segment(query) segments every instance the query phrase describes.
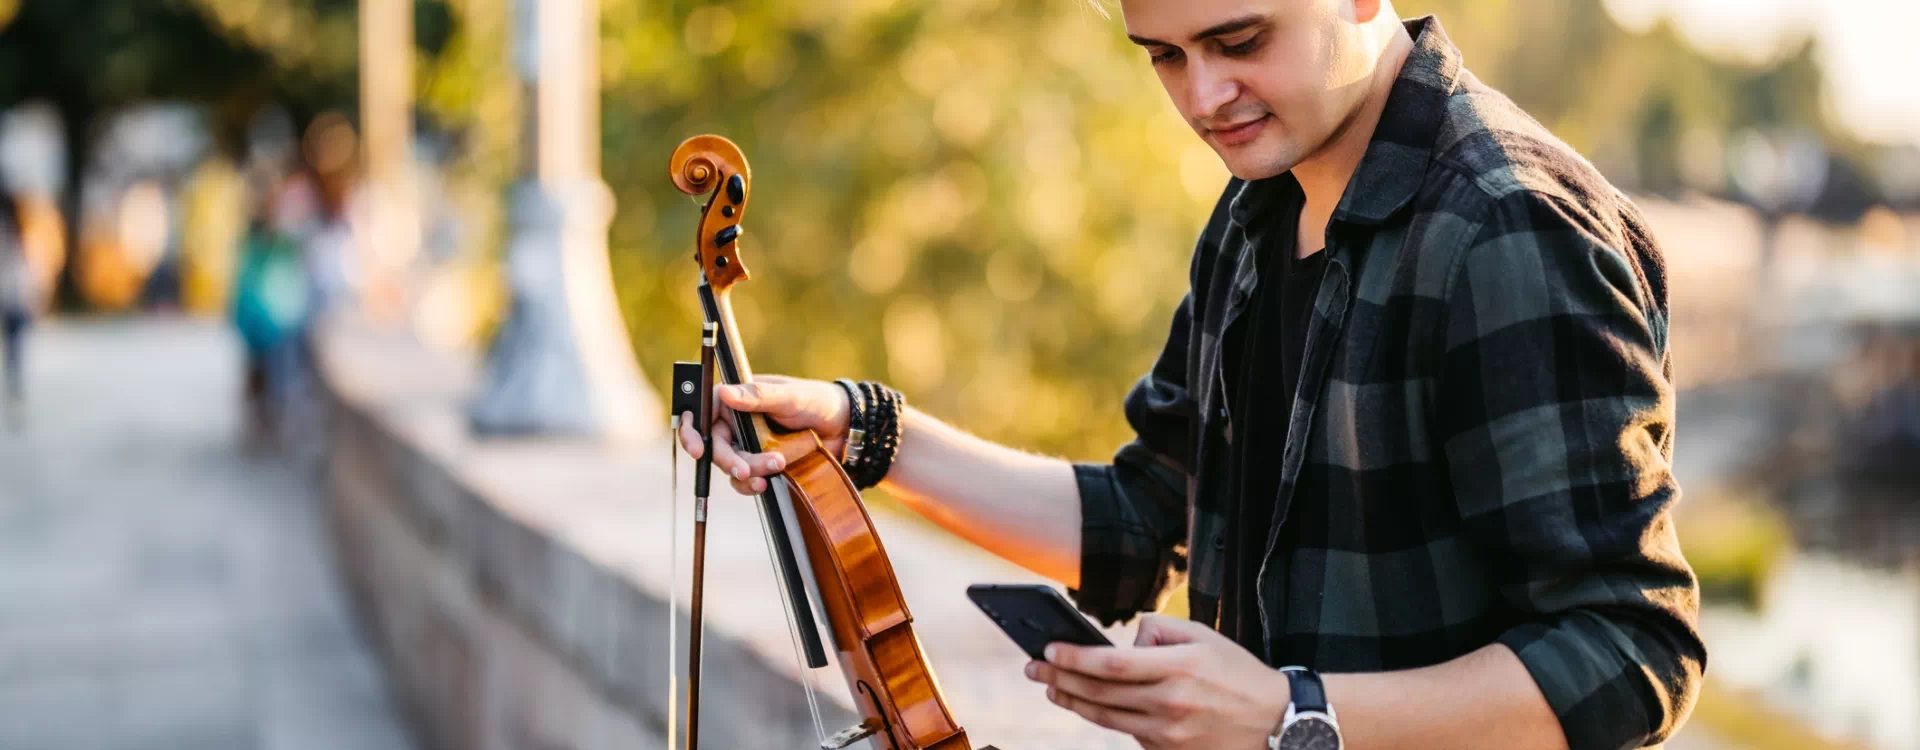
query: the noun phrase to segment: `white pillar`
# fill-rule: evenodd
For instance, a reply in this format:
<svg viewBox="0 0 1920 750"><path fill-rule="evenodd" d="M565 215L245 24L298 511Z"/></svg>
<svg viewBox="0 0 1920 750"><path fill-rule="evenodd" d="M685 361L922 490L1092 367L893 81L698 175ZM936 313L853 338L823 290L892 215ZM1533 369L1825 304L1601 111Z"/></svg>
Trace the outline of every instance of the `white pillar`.
<svg viewBox="0 0 1920 750"><path fill-rule="evenodd" d="M565 434L624 440L659 435L665 415L655 396L645 388L613 292L606 238L613 208L612 196L599 176L598 0L516 0L515 58L526 91L521 179L509 190L508 278L512 289L512 309L489 354L484 388L468 412L474 430L489 434Z"/></svg>
<svg viewBox="0 0 1920 750"><path fill-rule="evenodd" d="M359 0L360 85L363 175L361 186L364 224L356 234L358 264L362 269L362 308L375 319L394 323L406 319L404 272L418 251L420 238L417 192L412 173L411 90L413 79L413 3L409 0Z"/></svg>

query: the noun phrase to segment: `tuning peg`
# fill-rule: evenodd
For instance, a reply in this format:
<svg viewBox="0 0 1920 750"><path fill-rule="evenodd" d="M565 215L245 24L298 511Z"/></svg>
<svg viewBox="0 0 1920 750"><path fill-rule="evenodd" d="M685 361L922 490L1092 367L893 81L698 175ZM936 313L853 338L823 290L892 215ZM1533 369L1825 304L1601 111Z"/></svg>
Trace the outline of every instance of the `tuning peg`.
<svg viewBox="0 0 1920 750"><path fill-rule="evenodd" d="M739 225L731 225L720 230L714 235L713 243L716 248L724 247L737 239L741 231Z"/></svg>

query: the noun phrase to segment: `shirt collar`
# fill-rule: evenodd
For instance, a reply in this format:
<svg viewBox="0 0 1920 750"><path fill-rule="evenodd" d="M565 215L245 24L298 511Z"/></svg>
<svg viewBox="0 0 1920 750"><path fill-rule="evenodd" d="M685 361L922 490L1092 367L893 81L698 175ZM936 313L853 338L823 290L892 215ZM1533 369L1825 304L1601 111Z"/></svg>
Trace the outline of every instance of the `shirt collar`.
<svg viewBox="0 0 1920 750"><path fill-rule="evenodd" d="M1394 83L1366 151L1331 218L1336 222L1376 225L1391 217L1410 201L1421 182L1461 67L1461 54L1446 35L1437 18L1426 16L1403 22L1414 43ZM1269 206L1274 197L1285 192L1274 188L1283 181L1293 181L1290 172L1277 177L1247 182L1236 195L1230 209L1233 218L1244 226L1258 209Z"/></svg>

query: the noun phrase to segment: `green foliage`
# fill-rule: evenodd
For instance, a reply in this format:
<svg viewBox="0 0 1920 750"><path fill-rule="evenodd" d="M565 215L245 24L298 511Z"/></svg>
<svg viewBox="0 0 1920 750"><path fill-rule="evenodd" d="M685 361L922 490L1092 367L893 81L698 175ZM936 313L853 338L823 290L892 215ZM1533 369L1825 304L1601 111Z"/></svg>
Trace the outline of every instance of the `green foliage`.
<svg viewBox="0 0 1920 750"><path fill-rule="evenodd" d="M1693 49L1664 21L1638 35L1616 25L1598 0L1407 0L1399 6L1404 15L1435 13L1464 52L1468 69L1502 91L1602 168L1613 180L1630 189L1670 192L1688 188L1717 194L1725 189L1724 146L1731 134L1745 128L1804 131L1821 136L1830 146L1859 159L1869 150L1826 121L1821 110L1821 77L1811 41L1764 65L1710 59Z"/></svg>
<svg viewBox="0 0 1920 750"><path fill-rule="evenodd" d="M652 377L663 386L667 361L687 356L698 329L691 241L698 206L667 182L666 159L681 138L704 132L722 133L741 144L754 168L755 190L742 257L755 277L734 294L746 342L759 371L818 377L877 377L899 384L915 403L972 430L1015 444L1088 458L1106 457L1126 432L1118 399L1156 353L1172 306L1184 292L1190 243L1227 176L1215 157L1174 115L1140 51L1125 41L1120 26L1077 3L853 2L725 4L609 2L606 9L605 171L621 205L613 232L613 263L636 346Z"/></svg>
<svg viewBox="0 0 1920 750"><path fill-rule="evenodd" d="M1785 521L1768 502L1749 491L1729 491L1687 498L1680 522L1683 553L1699 578L1703 599L1758 610L1764 603L1765 585L1777 568L1792 551L1791 533Z"/></svg>
<svg viewBox="0 0 1920 750"><path fill-rule="evenodd" d="M714 131L740 142L755 168L756 190L743 257L757 276L735 295L748 343L762 372L887 378L905 389L915 403L988 437L1081 459L1101 459L1128 436L1118 401L1160 348L1170 310L1186 289L1191 242L1226 177L1215 156L1175 116L1141 51L1126 42L1120 18L1103 19L1083 3L884 0L700 3L611 0L605 5L605 166L622 208L613 231L613 264L636 346L657 385L664 385L665 363L690 351L697 324L690 245L696 205L672 189L663 174L666 156L684 136ZM1720 137L1738 127L1759 124L1817 126L1817 86L1805 50L1772 69L1756 70L1705 60L1664 28L1637 37L1616 27L1596 0L1411 0L1404 14L1437 12L1476 70L1629 185L1667 189L1681 183L1671 155L1695 129Z"/></svg>
<svg viewBox="0 0 1920 750"><path fill-rule="evenodd" d="M634 343L656 385L664 386L668 361L688 355L697 325L689 244L697 205L667 184L664 160L682 137L712 131L740 142L756 169L756 193L743 254L755 276L735 299L757 370L817 377L879 377L904 387L915 403L991 438L1084 459L1101 459L1128 435L1117 401L1159 349L1171 308L1183 293L1193 236L1227 176L1215 157L1176 117L1140 51L1125 41L1121 18L1104 18L1079 0L1032 3L1009 0L736 0L732 2L602 0L603 165L621 206L612 233L612 265ZM1402 15L1437 13L1479 77L1502 89L1629 189L1719 189L1723 179L1716 145L1744 127L1807 129L1854 149L1821 120L1819 74L1806 47L1762 68L1714 61L1693 52L1665 25L1637 35L1615 26L1599 0L1404 0ZM419 102L431 119L462 131L465 150L454 175L482 237L497 237L499 190L515 169L520 95L510 65L510 0L421 0L416 3ZM231 37L268 52L281 81L333 81L331 91L351 93L353 0L167 0L203 7Z"/></svg>

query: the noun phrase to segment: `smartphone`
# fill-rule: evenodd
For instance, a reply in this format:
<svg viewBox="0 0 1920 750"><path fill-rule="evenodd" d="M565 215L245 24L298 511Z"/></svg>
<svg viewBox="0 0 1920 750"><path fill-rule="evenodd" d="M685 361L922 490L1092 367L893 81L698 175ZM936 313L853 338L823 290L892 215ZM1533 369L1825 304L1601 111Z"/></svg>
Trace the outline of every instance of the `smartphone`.
<svg viewBox="0 0 1920 750"><path fill-rule="evenodd" d="M967 589L968 597L1020 647L1035 661L1044 661L1044 648L1048 643L1061 642L1091 646L1112 646L1111 642L1066 599L1053 587L1041 584L974 584Z"/></svg>

